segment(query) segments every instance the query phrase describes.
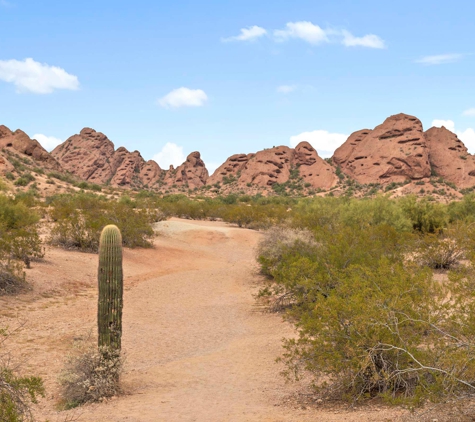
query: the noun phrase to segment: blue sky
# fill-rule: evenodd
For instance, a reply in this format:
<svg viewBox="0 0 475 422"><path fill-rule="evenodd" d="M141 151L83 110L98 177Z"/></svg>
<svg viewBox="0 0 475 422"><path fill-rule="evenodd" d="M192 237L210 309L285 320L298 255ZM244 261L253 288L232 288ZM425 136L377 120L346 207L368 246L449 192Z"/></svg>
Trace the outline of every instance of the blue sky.
<svg viewBox="0 0 475 422"><path fill-rule="evenodd" d="M301 140L310 140L322 156L327 156L354 131L375 126L392 114L403 112L419 117L427 129L433 124L444 124L458 133L471 152L475 152L475 22L475 3L464 1L400 1L396 2L335 0L331 2L298 0L291 1L133 1L112 0L72 2L45 0L0 0L0 124L34 135L49 148L88 126L105 133L117 146L140 150L145 159L156 158L162 167L180 163L188 153L198 149L210 169L214 168L232 154L253 152L276 145L292 145Z"/></svg>

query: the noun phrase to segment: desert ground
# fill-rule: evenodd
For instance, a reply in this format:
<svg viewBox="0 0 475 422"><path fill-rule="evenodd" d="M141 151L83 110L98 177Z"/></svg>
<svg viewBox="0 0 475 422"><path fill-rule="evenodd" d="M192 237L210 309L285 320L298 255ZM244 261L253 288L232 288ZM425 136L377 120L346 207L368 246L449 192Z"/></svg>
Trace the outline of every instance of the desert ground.
<svg viewBox="0 0 475 422"><path fill-rule="evenodd" d="M261 236L259 232L230 226L224 223L173 219L156 224L157 235L154 249L124 249L124 284L123 351L126 357L125 368L122 380L124 393L109 400L66 411L58 411L60 396L58 378L66 359L79 344L96 342L96 277L97 255L47 248L45 261L33 263L33 268L26 272L33 289L15 297L0 298L0 325L14 331L6 343L13 360L24 372L39 375L44 379L47 393L36 410L37 420L56 422L77 420L86 422L125 421L129 422L168 421L371 421L433 420L411 414L406 410L373 404L355 408L340 404L319 404L311 399L307 390L295 383L287 383L279 374L282 368L275 360L282 353L281 338L294 335L292 327L283 321L281 315L264 312L253 297L261 281L255 261L255 248Z"/></svg>

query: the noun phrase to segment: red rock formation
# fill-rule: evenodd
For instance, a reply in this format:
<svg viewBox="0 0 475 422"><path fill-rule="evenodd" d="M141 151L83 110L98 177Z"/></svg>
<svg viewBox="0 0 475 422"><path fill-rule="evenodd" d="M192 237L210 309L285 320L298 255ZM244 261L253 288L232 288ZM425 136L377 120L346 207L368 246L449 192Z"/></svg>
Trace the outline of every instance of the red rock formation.
<svg viewBox="0 0 475 422"><path fill-rule="evenodd" d="M55 148L51 153L60 163L64 169L79 177L81 179L100 184L104 184L110 181L113 175L110 160L114 153L114 144L102 133L90 128L83 128L80 133L72 136L63 143Z"/></svg>
<svg viewBox="0 0 475 422"><path fill-rule="evenodd" d="M30 157L42 167L51 170L60 170L61 166L59 164L35 139L31 139L27 134L20 130L16 130L15 132L10 131L6 126L0 125L0 149L11 149L19 153L24 154Z"/></svg>
<svg viewBox="0 0 475 422"><path fill-rule="evenodd" d="M336 184L338 179L332 166L319 157L314 148L307 142L302 142L294 149L284 146L277 147L260 151L254 154L237 154L228 158L224 164L219 167L209 179L207 184L211 185L221 181L225 178L237 180L242 189L251 184L258 187L268 188L277 183L281 184L288 181L292 170L298 168L300 177L314 188L328 189Z"/></svg>
<svg viewBox="0 0 475 422"><path fill-rule="evenodd" d="M299 173L305 183L310 183L313 188L329 189L338 182L338 178L335 173L335 169L318 155L317 151L307 142L300 142L295 149L295 162L299 167Z"/></svg>
<svg viewBox="0 0 475 422"><path fill-rule="evenodd" d="M150 187L160 179L161 168L153 161L146 162L138 151L130 152L125 148L121 147L114 151L114 144L102 133L89 128L84 128L79 135L74 135L53 150L52 154L62 165L64 169L84 180L100 184L109 183L113 186L137 186L146 185Z"/></svg>
<svg viewBox="0 0 475 422"><path fill-rule="evenodd" d="M199 152L193 152L188 155L186 161L175 170L172 165L164 178L165 185L170 186L176 185L179 186L187 186L191 189L203 187L208 179L208 172Z"/></svg>
<svg viewBox="0 0 475 422"><path fill-rule="evenodd" d="M230 179L235 178L239 178L241 172L248 162L255 154L235 154L230 157L220 166L216 169L212 176L210 176L207 182L208 185L213 185L213 184L222 182L225 177Z"/></svg>
<svg viewBox="0 0 475 422"><path fill-rule="evenodd" d="M258 152L252 157L251 157L242 170L239 180L240 185L254 184L261 187L270 187L276 183L284 183L289 179L292 162L295 154L293 149L285 146L281 146L264 150Z"/></svg>
<svg viewBox="0 0 475 422"><path fill-rule="evenodd" d="M430 176L431 172L426 142L421 123L416 117L404 114L398 114L389 117L372 131L364 130L353 133L343 145L336 150L332 159L335 164L341 167L342 171L360 183L379 183L402 182L408 179L415 180Z"/></svg>
<svg viewBox="0 0 475 422"><path fill-rule="evenodd" d="M448 181L454 183L457 187L462 188L471 187L475 185L475 157L469 154L462 141L458 139L457 135L448 130L444 127L440 128L433 127L425 132L425 136L429 154L429 159L434 173Z"/></svg>

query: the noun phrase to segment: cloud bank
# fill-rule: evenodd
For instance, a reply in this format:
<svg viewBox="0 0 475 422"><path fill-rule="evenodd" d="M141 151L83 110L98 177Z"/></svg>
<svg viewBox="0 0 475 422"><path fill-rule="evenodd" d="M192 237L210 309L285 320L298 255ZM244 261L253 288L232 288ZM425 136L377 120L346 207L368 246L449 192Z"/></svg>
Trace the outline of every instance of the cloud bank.
<svg viewBox="0 0 475 422"><path fill-rule="evenodd" d="M32 139L36 139L48 152L52 151L54 148L63 142L61 139L55 137L49 136L47 136L43 134L36 134L32 136Z"/></svg>
<svg viewBox="0 0 475 422"><path fill-rule="evenodd" d="M349 135L337 133L332 133L325 130L313 130L315 131L303 132L290 138L290 147L296 147L301 142L307 142L311 144L314 149L316 149L320 156L324 158L331 157L335 149L342 145L347 139Z"/></svg>
<svg viewBox="0 0 475 422"><path fill-rule="evenodd" d="M161 151L154 155L153 158L159 165L163 169L167 170L172 164L175 168L183 163L186 159L183 151L183 147L179 146L175 143L167 142L163 147Z"/></svg>
<svg viewBox="0 0 475 422"><path fill-rule="evenodd" d="M464 131L458 131L455 129L455 125L454 121L450 120L436 120L438 119L432 121L432 126L439 127L443 126L447 129L456 134L460 140L464 143L468 150L471 154L475 153L475 130L472 128L468 128Z"/></svg>
<svg viewBox="0 0 475 422"><path fill-rule="evenodd" d="M239 35L221 39L223 42L240 41L253 41L267 34L267 31L263 28L255 25L247 28L242 28Z"/></svg>
<svg viewBox="0 0 475 422"><path fill-rule="evenodd" d="M338 43L348 47L362 47L378 49L382 49L386 48L385 40L374 34L367 34L360 37L355 36L348 30L325 29L309 21L298 21L294 22L288 22L283 29L278 29L271 31L275 42L284 42L293 39L298 39L313 45L317 45L327 43ZM233 37L221 39L225 42L230 41L247 41L254 40L268 33L267 29L257 26L247 28L243 28L240 35Z"/></svg>
<svg viewBox="0 0 475 422"><path fill-rule="evenodd" d="M16 87L18 92L29 92L37 94L48 94L60 89L71 90L75 90L79 89L79 82L77 76L69 74L62 68L41 63L34 61L31 57L22 61L14 60L0 60L0 79L8 83L13 83Z"/></svg>
<svg viewBox="0 0 475 422"><path fill-rule="evenodd" d="M159 105L165 108L195 107L199 107L204 105L208 99L207 95L203 90L199 89L190 89L185 87L181 87L172 91L163 97L158 100Z"/></svg>
<svg viewBox="0 0 475 422"><path fill-rule="evenodd" d="M439 65L441 64L452 63L460 60L463 56L462 54L441 54L443 55L439 55L425 56L415 61L418 63L426 65Z"/></svg>

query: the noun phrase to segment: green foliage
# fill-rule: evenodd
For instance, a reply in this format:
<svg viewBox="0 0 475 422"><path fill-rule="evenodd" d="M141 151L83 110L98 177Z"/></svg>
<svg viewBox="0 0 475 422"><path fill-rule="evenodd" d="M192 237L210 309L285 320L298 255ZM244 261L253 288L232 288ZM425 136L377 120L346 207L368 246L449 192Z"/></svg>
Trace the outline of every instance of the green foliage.
<svg viewBox="0 0 475 422"><path fill-rule="evenodd" d="M299 337L285 340L285 353L282 358L288 376L312 375L323 396L357 401L378 396L388 401L419 404L428 399L435 400L471 389L475 374L475 292L475 264L468 267L459 264L463 258L475 261L475 238L475 226L471 221L472 197L460 205L447 206L411 197L395 200L380 195L371 200L358 200L343 198L316 198L300 200L293 206L285 227L275 228L266 233L258 250L258 259L262 272L269 277L257 296L275 311L285 310L285 317L297 327ZM453 268L448 281L442 284L434 279L432 269ZM456 223L449 224L449 214Z"/></svg>
<svg viewBox="0 0 475 422"><path fill-rule="evenodd" d="M0 293L14 293L24 286L24 276L21 268L15 260L21 260L29 268L32 259L39 259L44 256L44 252L39 235L38 228L39 217L20 197L12 198L0 195Z"/></svg>
<svg viewBox="0 0 475 422"><path fill-rule="evenodd" d="M31 412L32 405L36 403L39 396L44 396L44 388L41 378L34 376L17 375L18 365L12 365L11 356L4 352L4 342L8 339L9 331L7 328L0 328L0 421L5 422L25 422L29 421L33 422L33 416Z"/></svg>
<svg viewBox="0 0 475 422"><path fill-rule="evenodd" d="M417 201L417 196L411 195L403 198L400 201L402 208L411 221L414 230L426 233L436 233L443 229L447 225L448 219L447 207L442 204L430 201L427 197Z"/></svg>
<svg viewBox="0 0 475 422"><path fill-rule="evenodd" d="M98 287L99 294L98 305L98 342L99 348L113 349L121 351L122 324L123 292L122 246L122 238L119 229L114 225L109 225L103 228L100 238L99 252Z"/></svg>
<svg viewBox="0 0 475 422"><path fill-rule="evenodd" d="M122 234L123 245L129 247L151 247L154 234L152 223L161 218L156 210L150 209L135 209L127 201L115 202L91 193L80 193L72 195L60 195L49 199L48 202L51 206L50 215L54 223L51 233L51 243L70 249L77 249L85 251L98 251L100 233L103 227L109 224L114 224L118 226Z"/></svg>
<svg viewBox="0 0 475 422"><path fill-rule="evenodd" d="M30 409L31 404L37 403L37 396L44 396L44 389L42 380L38 377L20 377L14 374L12 370L6 367L0 367L0 420L4 422L13 422L34 421Z"/></svg>
<svg viewBox="0 0 475 422"><path fill-rule="evenodd" d="M350 266L338 272L336 282L327 296L315 301L313 305L298 322L299 338L287 340L285 344L286 352L283 358L291 372L298 374L302 368L318 377L327 376L327 383L321 386L326 391L351 400L362 400L375 396L418 404L426 398L437 400L443 395L470 389L470 384L475 376L473 332L467 331L467 325L473 327L473 304L465 300L456 285L452 286L453 302L444 300L447 291L434 281L430 271L425 268L409 266L382 258L370 266ZM457 314L455 318L450 310L455 301L455 308L470 308L468 313Z"/></svg>

